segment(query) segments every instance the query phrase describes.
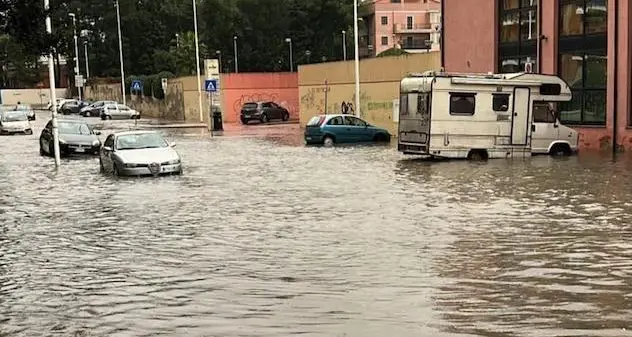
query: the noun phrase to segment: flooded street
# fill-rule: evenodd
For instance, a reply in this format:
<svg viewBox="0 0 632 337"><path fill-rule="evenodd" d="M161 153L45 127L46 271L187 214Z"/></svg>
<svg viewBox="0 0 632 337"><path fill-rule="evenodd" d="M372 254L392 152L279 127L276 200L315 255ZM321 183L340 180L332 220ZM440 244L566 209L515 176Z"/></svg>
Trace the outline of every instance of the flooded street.
<svg viewBox="0 0 632 337"><path fill-rule="evenodd" d="M322 336L629 336L632 322L632 160L613 161L587 155L560 159L538 157L527 160L497 160L484 163L456 162L427 162L406 159L392 147L305 148L300 134L283 132L274 136L210 137L196 130L166 132L168 139L176 142L184 167L184 176L119 180L99 174L98 158L62 159L62 169L55 173L53 159L39 156L37 138L49 116L39 113L34 136L0 136L0 336L284 336L296 334Z"/></svg>

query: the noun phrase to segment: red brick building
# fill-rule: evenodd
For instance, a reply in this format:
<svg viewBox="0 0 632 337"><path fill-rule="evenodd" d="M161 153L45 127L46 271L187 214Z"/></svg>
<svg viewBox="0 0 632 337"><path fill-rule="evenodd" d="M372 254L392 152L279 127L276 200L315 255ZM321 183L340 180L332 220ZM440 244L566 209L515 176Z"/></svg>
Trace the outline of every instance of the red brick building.
<svg viewBox="0 0 632 337"><path fill-rule="evenodd" d="M443 40L442 61L447 72L510 72L523 71L528 63L537 72L560 75L573 89L573 100L561 107L560 118L563 123L577 129L581 133L580 141L582 149L614 149L613 138L620 149L632 149L632 113L631 105L632 49L629 18L632 7L632 0L443 0Z"/></svg>

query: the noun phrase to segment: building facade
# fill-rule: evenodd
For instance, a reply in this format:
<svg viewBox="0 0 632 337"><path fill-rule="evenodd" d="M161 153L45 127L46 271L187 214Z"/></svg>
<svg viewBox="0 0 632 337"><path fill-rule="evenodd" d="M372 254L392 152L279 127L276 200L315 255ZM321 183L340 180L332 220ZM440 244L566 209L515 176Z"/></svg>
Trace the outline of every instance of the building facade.
<svg viewBox="0 0 632 337"><path fill-rule="evenodd" d="M572 89L573 101L558 107L561 122L580 131L580 144L583 149L605 149L619 150L632 149L632 117L630 104L632 95L631 76L632 53L629 16L631 10L632 0L443 0L443 39L442 62L445 70L453 72L502 73L530 70L547 74L557 74L567 82Z"/></svg>
<svg viewBox="0 0 632 337"><path fill-rule="evenodd" d="M440 0L367 0L360 3L359 15L362 21L362 28L360 36L360 57L367 57L375 56L386 50L393 48L400 48L410 53L417 53L438 50L440 45Z"/></svg>

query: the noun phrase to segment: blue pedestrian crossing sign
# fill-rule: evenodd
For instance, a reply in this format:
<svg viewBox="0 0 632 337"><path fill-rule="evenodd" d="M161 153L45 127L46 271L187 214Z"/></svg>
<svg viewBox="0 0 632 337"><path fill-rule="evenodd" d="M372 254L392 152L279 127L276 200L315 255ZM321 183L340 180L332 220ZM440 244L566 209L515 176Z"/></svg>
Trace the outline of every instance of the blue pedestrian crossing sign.
<svg viewBox="0 0 632 337"><path fill-rule="evenodd" d="M205 91L210 92L217 92L218 90L217 80L215 79L210 79L206 80L204 85L205 87Z"/></svg>
<svg viewBox="0 0 632 337"><path fill-rule="evenodd" d="M131 86L131 90L134 91L142 91L143 88L142 81L138 80L133 80Z"/></svg>

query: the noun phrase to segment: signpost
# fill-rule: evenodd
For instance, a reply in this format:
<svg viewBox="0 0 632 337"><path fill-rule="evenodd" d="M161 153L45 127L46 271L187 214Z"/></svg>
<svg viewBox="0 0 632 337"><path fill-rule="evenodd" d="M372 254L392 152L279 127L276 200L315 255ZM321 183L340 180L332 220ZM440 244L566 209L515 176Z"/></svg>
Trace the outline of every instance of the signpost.
<svg viewBox="0 0 632 337"><path fill-rule="evenodd" d="M165 95L166 95L168 79L166 78L162 78L161 81L162 89Z"/></svg>
<svg viewBox="0 0 632 337"><path fill-rule="evenodd" d="M213 101L213 94L217 92L219 88L218 87L218 83L217 79L207 79L206 81L205 79L204 89L207 93L209 103L209 107L211 112L209 115L209 123L211 131L211 135L212 137L213 123L213 117L212 113Z"/></svg>
<svg viewBox="0 0 632 337"><path fill-rule="evenodd" d="M131 92L137 91L138 92L142 93L143 89L143 85L142 81L138 80L133 80L131 86Z"/></svg>

